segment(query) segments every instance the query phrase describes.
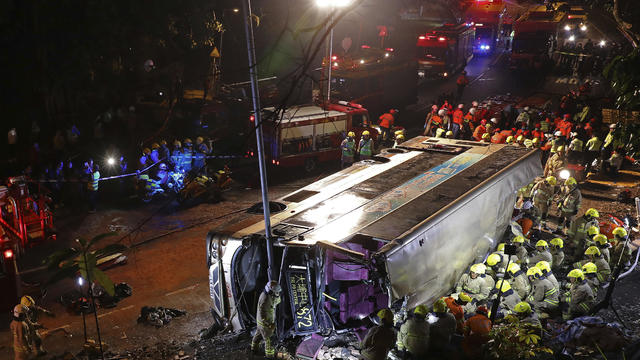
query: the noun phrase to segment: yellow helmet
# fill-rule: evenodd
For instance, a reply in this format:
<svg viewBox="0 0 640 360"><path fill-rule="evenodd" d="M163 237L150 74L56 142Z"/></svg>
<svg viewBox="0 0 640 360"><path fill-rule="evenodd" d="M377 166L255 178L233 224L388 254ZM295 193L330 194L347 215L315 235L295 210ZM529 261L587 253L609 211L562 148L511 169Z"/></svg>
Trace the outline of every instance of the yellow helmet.
<svg viewBox="0 0 640 360"><path fill-rule="evenodd" d="M365 136L369 136L370 134L371 133L367 130L366 130L362 132L362 135Z"/></svg>
<svg viewBox="0 0 640 360"><path fill-rule="evenodd" d="M151 145L151 149L155 150L160 148L160 145L158 143L154 143Z"/></svg>
<svg viewBox="0 0 640 360"><path fill-rule="evenodd" d="M532 143L535 145L539 143L540 141L541 140L537 137L535 137L532 139Z"/></svg>
<svg viewBox="0 0 640 360"><path fill-rule="evenodd" d="M572 186L577 185L577 182L574 177L570 177L566 179L564 183L565 186Z"/></svg>
<svg viewBox="0 0 640 360"><path fill-rule="evenodd" d="M544 240L539 240L537 241L535 246L538 247L542 247L546 249L548 247L548 243Z"/></svg>
<svg viewBox="0 0 640 360"><path fill-rule="evenodd" d="M396 140L404 140L405 138L403 134L400 134L396 136Z"/></svg>
<svg viewBox="0 0 640 360"><path fill-rule="evenodd" d="M355 137L355 133L353 131L349 131L347 135L349 137Z"/></svg>
<svg viewBox="0 0 640 360"><path fill-rule="evenodd" d="M520 143L524 141L524 137L523 135L518 135L520 136L517 136L516 140L519 144Z"/></svg>
<svg viewBox="0 0 640 360"><path fill-rule="evenodd" d="M582 272L585 274L593 274L597 273L598 269L597 270L597 265L591 262L586 262L582 267Z"/></svg>
<svg viewBox="0 0 640 360"><path fill-rule="evenodd" d="M517 236L512 239L513 244L514 243L523 243L525 242L525 238L522 236Z"/></svg>
<svg viewBox="0 0 640 360"><path fill-rule="evenodd" d="M192 140L189 138L185 138L183 142L186 144L184 145L191 144L192 144Z"/></svg>
<svg viewBox="0 0 640 360"><path fill-rule="evenodd" d="M437 313L442 313L446 312L447 308L447 306L444 300L442 299L438 299L433 305L433 311Z"/></svg>
<svg viewBox="0 0 640 360"><path fill-rule="evenodd" d="M400 134L404 135L404 130L402 129L398 130L397 129L394 133L394 135L402 135Z"/></svg>
<svg viewBox="0 0 640 360"><path fill-rule="evenodd" d="M599 235L594 236L593 241L600 245L605 245L609 243L608 239L607 239L606 235L602 234L597 234Z"/></svg>
<svg viewBox="0 0 640 360"><path fill-rule="evenodd" d="M179 140L175 140L173 143L174 146L180 148L182 145L180 141Z"/></svg>
<svg viewBox="0 0 640 360"><path fill-rule="evenodd" d="M537 267L532 267L528 269L526 275L528 276L532 276L537 279L543 275L541 270Z"/></svg>
<svg viewBox="0 0 640 360"><path fill-rule="evenodd" d="M428 310L427 306L423 304L419 305L414 309L414 314L418 315L423 317L427 315L429 311Z"/></svg>
<svg viewBox="0 0 640 360"><path fill-rule="evenodd" d="M531 139L525 139L523 143L524 144L526 148L530 148L533 147L533 143Z"/></svg>
<svg viewBox="0 0 640 360"><path fill-rule="evenodd" d="M507 280L501 279L496 282L495 288L503 293L508 291L511 290L511 286L509 282Z"/></svg>
<svg viewBox="0 0 640 360"><path fill-rule="evenodd" d="M622 238L626 237L628 234L626 230L622 227L616 227L613 231L612 233L615 237Z"/></svg>
<svg viewBox="0 0 640 360"><path fill-rule="evenodd" d="M585 254L586 255L590 255L601 256L601 253L599 249L595 246L590 246L586 249Z"/></svg>
<svg viewBox="0 0 640 360"><path fill-rule="evenodd" d="M465 302L467 303L472 301L472 298L467 294L463 292L462 292L458 294L458 299L463 302Z"/></svg>
<svg viewBox="0 0 640 360"><path fill-rule="evenodd" d="M532 311L530 304L526 302L523 301L515 305L514 311L517 313L524 314L531 313Z"/></svg>
<svg viewBox="0 0 640 360"><path fill-rule="evenodd" d="M160 145L167 145L167 141L163 139L163 140L160 141Z"/></svg>
<svg viewBox="0 0 640 360"><path fill-rule="evenodd" d="M514 274L522 269L520 267L517 263L510 263L507 268L507 272L512 273L510 274Z"/></svg>
<svg viewBox="0 0 640 360"><path fill-rule="evenodd" d="M486 268L486 266L485 265L481 263L476 263L478 264L474 264L470 267L470 271L475 273L478 274L485 274Z"/></svg>
<svg viewBox="0 0 640 360"><path fill-rule="evenodd" d="M497 250L499 252L504 252L505 247L505 243L500 243L499 245L498 243Z"/></svg>
<svg viewBox="0 0 640 360"><path fill-rule="evenodd" d="M506 139L506 143L509 144L513 143L514 141L514 137L510 135L510 137L509 135Z"/></svg>
<svg viewBox="0 0 640 360"><path fill-rule="evenodd" d="M384 321L391 322L393 321L393 314L390 310L385 308L379 311L378 311L377 315L380 319Z"/></svg>
<svg viewBox="0 0 640 360"><path fill-rule="evenodd" d="M494 266L502 261L501 255L497 253L493 253L489 255L486 261L486 264L490 266Z"/></svg>
<svg viewBox="0 0 640 360"><path fill-rule="evenodd" d="M555 176L549 176L546 178L546 182L550 185L555 186L557 184L557 180Z"/></svg>
<svg viewBox="0 0 640 360"><path fill-rule="evenodd" d="M595 226L590 226L587 230L587 234L590 236L594 236L599 234L599 227Z"/></svg>
<svg viewBox="0 0 640 360"><path fill-rule="evenodd" d="M580 281L584 280L584 276L583 272L579 269L573 269L568 273L567 277L572 278L576 278L580 280Z"/></svg>
<svg viewBox="0 0 640 360"><path fill-rule="evenodd" d="M21 299L20 304L26 307L30 307L36 304L34 300L31 296L27 295L25 295L21 297Z"/></svg>
<svg viewBox="0 0 640 360"><path fill-rule="evenodd" d="M599 213L596 209L592 208L589 208L585 213L585 215L596 218L599 218Z"/></svg>
<svg viewBox="0 0 640 360"><path fill-rule="evenodd" d="M200 136L199 135L196 139L196 143L199 144L203 143L204 142L204 138Z"/></svg>
<svg viewBox="0 0 640 360"><path fill-rule="evenodd" d="M553 238L550 242L550 244L554 246L559 248L563 248L563 239L559 238Z"/></svg>
<svg viewBox="0 0 640 360"><path fill-rule="evenodd" d="M151 152L152 151L148 148L144 148L143 151L144 154L149 155Z"/></svg>
<svg viewBox="0 0 640 360"><path fill-rule="evenodd" d="M544 272L551 272L551 268L549 263L546 261L539 261L535 266Z"/></svg>
<svg viewBox="0 0 640 360"><path fill-rule="evenodd" d="M491 139L489 138L491 137L489 133L485 133L482 135L482 139L485 140Z"/></svg>

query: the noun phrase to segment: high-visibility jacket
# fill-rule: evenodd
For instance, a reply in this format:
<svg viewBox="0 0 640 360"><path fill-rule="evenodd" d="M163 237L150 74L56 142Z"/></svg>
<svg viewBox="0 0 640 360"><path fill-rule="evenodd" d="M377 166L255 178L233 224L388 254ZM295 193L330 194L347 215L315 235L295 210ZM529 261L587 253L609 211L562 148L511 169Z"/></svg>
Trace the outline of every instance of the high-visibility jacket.
<svg viewBox="0 0 640 360"><path fill-rule="evenodd" d="M611 274L611 270L609 264L604 258L605 257L600 256L593 261L594 263L597 267L598 271L597 276L598 274L598 280L602 283L609 281L610 276Z"/></svg>
<svg viewBox="0 0 640 360"><path fill-rule="evenodd" d="M443 128L440 128L436 129L435 137L440 138L444 137L444 135L446 132Z"/></svg>
<svg viewBox="0 0 640 360"><path fill-rule="evenodd" d="M453 113L453 122L460 125L463 123L464 119L464 114L462 110L460 109L456 109Z"/></svg>
<svg viewBox="0 0 640 360"><path fill-rule="evenodd" d="M567 232L567 241L581 249L579 242L583 240L587 234L587 229L592 226L600 227L597 219L586 220L586 219L583 215L572 222L570 227Z"/></svg>
<svg viewBox="0 0 640 360"><path fill-rule="evenodd" d="M526 299L526 297L529 293L531 289L528 279L526 275L522 270L518 270L517 272L513 273L508 273L511 278L510 281L512 289L523 299Z"/></svg>
<svg viewBox="0 0 640 360"><path fill-rule="evenodd" d="M553 285L550 280L545 278L541 278L534 281L532 285L532 291L529 297L529 301L532 306L537 310L553 310L557 308L559 304L559 296L558 291Z"/></svg>
<svg viewBox="0 0 640 360"><path fill-rule="evenodd" d="M379 117L379 126L382 127L386 128L390 128L392 127L394 122L394 118L392 114L388 113L385 113Z"/></svg>
<svg viewBox="0 0 640 360"><path fill-rule="evenodd" d="M595 297L592 290L585 280L581 282L572 284L569 291L565 295L565 302L569 304L569 314L573 317L588 315L589 311L593 305Z"/></svg>
<svg viewBox="0 0 640 360"><path fill-rule="evenodd" d="M359 153L361 157L367 157L367 158L372 156L372 139L368 138L370 139L365 140L363 137L359 142Z"/></svg>
<svg viewBox="0 0 640 360"><path fill-rule="evenodd" d="M528 127L530 120L530 116L528 112L524 111L522 111L518 116L516 119L516 123L521 122L527 124Z"/></svg>
<svg viewBox="0 0 640 360"><path fill-rule="evenodd" d="M576 152L582 152L584 147L584 142L578 138L574 138L571 142L568 149Z"/></svg>
<svg viewBox="0 0 640 360"><path fill-rule="evenodd" d="M91 174L90 179L90 180L87 185L88 186L88 190L93 191L98 191L99 185L100 174L99 171L95 171Z"/></svg>
<svg viewBox="0 0 640 360"><path fill-rule="evenodd" d="M181 167L182 163L182 152L180 149L176 149L172 151L170 159L170 163L175 167Z"/></svg>
<svg viewBox="0 0 640 360"><path fill-rule="evenodd" d="M187 148L184 148L182 153L181 160L181 168L188 172L189 171L191 170L192 166L192 161L193 155L191 149Z"/></svg>
<svg viewBox="0 0 640 360"><path fill-rule="evenodd" d="M549 131L550 129L552 124L550 120L549 119L545 119L547 120L541 122L540 125L540 130L544 133L550 132Z"/></svg>
<svg viewBox="0 0 640 360"><path fill-rule="evenodd" d="M580 208L582 200L582 196L580 190L576 187L572 189L563 186L562 190L560 206L560 210L564 213L569 213L576 214Z"/></svg>
<svg viewBox="0 0 640 360"><path fill-rule="evenodd" d="M260 296L258 300L256 315L256 322L259 327L275 328L275 315L276 307L280 302L280 297L270 293L263 291Z"/></svg>
<svg viewBox="0 0 640 360"><path fill-rule="evenodd" d="M590 151L600 151L601 147L602 147L603 143L597 136L593 136L592 138L587 141L586 146L587 150Z"/></svg>
<svg viewBox="0 0 640 360"><path fill-rule="evenodd" d="M400 350L407 350L412 356L420 358L426 355L428 351L430 327L429 323L424 320L426 319L414 317L409 319L401 326L397 339L397 348Z"/></svg>
<svg viewBox="0 0 640 360"><path fill-rule="evenodd" d="M469 273L464 273L461 277L456 286L456 293L464 292L474 299L479 300L485 299L487 297L483 293L483 289L485 285L485 282L482 277L478 276L474 279L470 277Z"/></svg>
<svg viewBox="0 0 640 360"><path fill-rule="evenodd" d="M563 250L561 249L552 249L551 252L553 261L553 265L552 265L554 269L558 269L563 262L565 256Z"/></svg>
<svg viewBox="0 0 640 360"><path fill-rule="evenodd" d="M553 196L554 192L554 187L548 184L544 178L534 185L532 189L533 205L536 206L540 204L549 202Z"/></svg>
<svg viewBox="0 0 640 360"><path fill-rule="evenodd" d="M600 282L598 279L597 274L584 274L585 276L585 280L590 287L595 297L596 296L600 287Z"/></svg>
<svg viewBox="0 0 640 360"><path fill-rule="evenodd" d="M342 159L345 160L349 160L353 161L354 154L355 150L355 140L353 139L348 138L344 139L341 145L342 153Z"/></svg>
<svg viewBox="0 0 640 360"><path fill-rule="evenodd" d="M539 262L540 261L547 261L551 266L552 262L552 257L551 253L547 250L540 251L536 250L533 256L530 257L528 262L533 266Z"/></svg>
<svg viewBox="0 0 640 360"><path fill-rule="evenodd" d="M486 127L483 125L479 125L479 127L478 125L474 131L473 136L473 137L476 141L480 141L482 140L482 136L485 132L486 134Z"/></svg>
<svg viewBox="0 0 640 360"><path fill-rule="evenodd" d="M543 270L543 277L549 280L556 289L560 290L560 285L556 277L555 276L552 272L547 272Z"/></svg>
<svg viewBox="0 0 640 360"><path fill-rule="evenodd" d="M556 176L557 173L566 166L566 159L564 155L557 152L551 156L547 161L545 165L544 172L544 177L552 176Z"/></svg>

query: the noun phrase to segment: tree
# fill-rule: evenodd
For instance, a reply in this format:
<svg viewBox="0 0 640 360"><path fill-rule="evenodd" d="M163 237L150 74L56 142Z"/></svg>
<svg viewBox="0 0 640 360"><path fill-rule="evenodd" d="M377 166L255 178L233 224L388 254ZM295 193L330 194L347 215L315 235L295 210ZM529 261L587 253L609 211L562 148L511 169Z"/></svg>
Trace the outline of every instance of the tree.
<svg viewBox="0 0 640 360"><path fill-rule="evenodd" d="M632 52L626 55L620 55L614 58L604 69L603 74L610 82L613 90L616 96L616 105L618 109L625 110L636 110L640 109L640 48L635 48Z"/></svg>

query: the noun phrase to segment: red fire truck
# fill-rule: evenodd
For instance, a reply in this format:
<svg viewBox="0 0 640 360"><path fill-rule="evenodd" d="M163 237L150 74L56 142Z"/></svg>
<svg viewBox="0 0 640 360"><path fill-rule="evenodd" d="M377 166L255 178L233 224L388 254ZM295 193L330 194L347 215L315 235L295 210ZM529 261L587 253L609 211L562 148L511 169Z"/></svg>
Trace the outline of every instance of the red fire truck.
<svg viewBox="0 0 640 360"><path fill-rule="evenodd" d="M418 57L418 76L421 78L445 78L450 76L456 72L462 70L473 57L473 47L475 32L474 28L469 24L465 23L460 25L446 24L418 37L417 45Z"/></svg>
<svg viewBox="0 0 640 360"><path fill-rule="evenodd" d="M557 39L560 26L567 14L560 11L548 11L546 6L537 6L532 8L520 17L514 24L514 34L512 51L511 56L511 69L540 69L551 58L551 54L557 45Z"/></svg>
<svg viewBox="0 0 640 360"><path fill-rule="evenodd" d="M502 0L476 0L471 4L465 15L466 22L475 25L475 38L473 46L473 50L474 54L487 54L493 52L502 35L502 22L506 12L506 7Z"/></svg>

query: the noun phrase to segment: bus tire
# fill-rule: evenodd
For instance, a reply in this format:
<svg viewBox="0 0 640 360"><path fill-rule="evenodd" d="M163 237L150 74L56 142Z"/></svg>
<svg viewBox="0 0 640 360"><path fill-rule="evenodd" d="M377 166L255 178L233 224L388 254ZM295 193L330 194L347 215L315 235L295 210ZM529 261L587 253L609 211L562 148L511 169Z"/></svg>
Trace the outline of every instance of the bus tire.
<svg viewBox="0 0 640 360"><path fill-rule="evenodd" d="M317 160L314 158L310 157L304 160L304 168L305 172L310 173L314 171L317 167Z"/></svg>

